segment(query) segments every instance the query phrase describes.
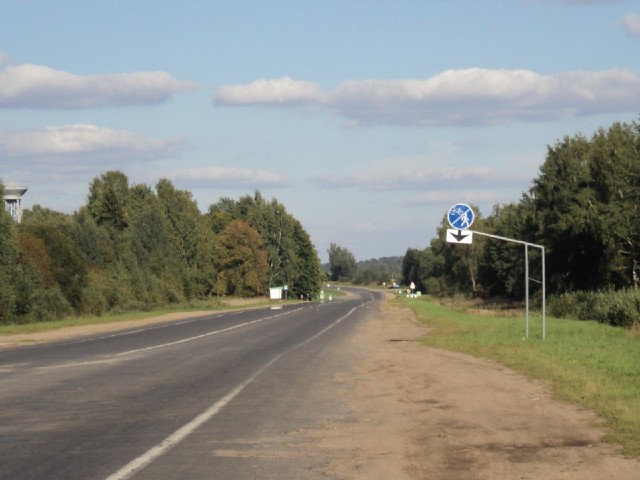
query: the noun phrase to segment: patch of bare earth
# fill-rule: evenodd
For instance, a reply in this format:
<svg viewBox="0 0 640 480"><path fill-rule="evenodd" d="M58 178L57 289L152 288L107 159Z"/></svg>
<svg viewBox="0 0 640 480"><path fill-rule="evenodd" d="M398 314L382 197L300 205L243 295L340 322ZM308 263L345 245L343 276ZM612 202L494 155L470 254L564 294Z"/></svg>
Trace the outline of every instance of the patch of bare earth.
<svg viewBox="0 0 640 480"><path fill-rule="evenodd" d="M426 328L418 324L410 311L384 304L376 315L360 325L356 341L362 360L358 366L335 377L334 382L350 400L351 415L315 431L304 432L331 461L322 471L331 478L352 479L493 479L594 479L640 479L640 463L620 456L615 446L601 443L605 432L595 426L597 419L593 414L553 399L543 385L496 364L469 356L421 346L411 340L427 334Z"/></svg>

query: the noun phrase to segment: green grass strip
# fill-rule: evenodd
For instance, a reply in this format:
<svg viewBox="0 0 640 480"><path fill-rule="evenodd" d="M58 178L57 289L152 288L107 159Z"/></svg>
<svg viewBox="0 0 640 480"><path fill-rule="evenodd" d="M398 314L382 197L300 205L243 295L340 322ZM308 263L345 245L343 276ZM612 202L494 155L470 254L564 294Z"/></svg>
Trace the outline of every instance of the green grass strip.
<svg viewBox="0 0 640 480"><path fill-rule="evenodd" d="M425 296L417 299L400 299L393 302L409 306L416 314L418 319L430 327L430 333L419 341L424 345L457 351L494 360L528 376L545 381L551 388L556 398L572 402L597 413L609 431L604 440L621 444L625 456L640 458L640 337L632 331L595 322L550 318L546 319L546 340L542 340L542 324L540 316L530 315L529 337L525 339L525 318L495 316L459 311L439 304Z"/></svg>
<svg viewBox="0 0 640 480"><path fill-rule="evenodd" d="M144 311L135 310L118 313L111 313L99 316L89 316L69 317L55 321L0 325L0 335L10 335L35 333L75 326L94 325L146 319L172 313L183 313L203 311L209 312L222 311L241 308L272 306L273 302L265 298L264 301L252 302L246 305L236 305L214 298L209 300L198 300L173 304L161 307L152 308Z"/></svg>

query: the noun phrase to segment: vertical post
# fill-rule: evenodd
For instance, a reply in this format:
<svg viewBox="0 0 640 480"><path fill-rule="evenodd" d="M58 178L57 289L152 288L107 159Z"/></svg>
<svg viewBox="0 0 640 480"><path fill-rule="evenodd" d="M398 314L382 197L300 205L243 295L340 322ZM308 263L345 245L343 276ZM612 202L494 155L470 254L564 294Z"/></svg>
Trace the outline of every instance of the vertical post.
<svg viewBox="0 0 640 480"><path fill-rule="evenodd" d="M545 252L545 248L541 246L542 254L542 337L544 341L546 334L546 283Z"/></svg>
<svg viewBox="0 0 640 480"><path fill-rule="evenodd" d="M542 335L543 341L546 337L546 274L545 251L544 246L509 238L482 232L472 231L469 230L471 233L487 237L521 244L525 245L525 257L526 289L527 314L526 315L526 334L528 334L529 292L529 280L528 249L529 246L541 249L542 255Z"/></svg>
<svg viewBox="0 0 640 480"><path fill-rule="evenodd" d="M525 316L525 335L527 339L529 336L529 268L528 249L528 245L526 244L524 245L525 253L525 311L526 309Z"/></svg>

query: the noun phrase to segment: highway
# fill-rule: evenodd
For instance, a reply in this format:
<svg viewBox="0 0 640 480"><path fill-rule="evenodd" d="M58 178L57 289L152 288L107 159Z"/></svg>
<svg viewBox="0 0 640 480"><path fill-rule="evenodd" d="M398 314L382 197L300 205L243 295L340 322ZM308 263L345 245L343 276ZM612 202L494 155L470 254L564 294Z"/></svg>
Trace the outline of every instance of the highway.
<svg viewBox="0 0 640 480"><path fill-rule="evenodd" d="M281 307L225 312L65 341L0 350L0 479L97 480L244 479L328 478L316 470L328 460L293 443L291 433L314 427L325 419L348 413L346 405L330 393L333 375L354 359L348 343L355 325L366 318L382 295L354 288L349 296L323 303L308 302Z"/></svg>

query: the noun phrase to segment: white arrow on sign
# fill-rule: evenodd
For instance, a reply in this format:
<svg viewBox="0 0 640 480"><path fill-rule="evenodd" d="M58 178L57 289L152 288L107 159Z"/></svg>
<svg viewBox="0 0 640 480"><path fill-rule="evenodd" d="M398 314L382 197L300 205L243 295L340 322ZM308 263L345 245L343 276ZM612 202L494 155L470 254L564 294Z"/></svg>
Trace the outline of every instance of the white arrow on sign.
<svg viewBox="0 0 640 480"><path fill-rule="evenodd" d="M447 229L446 241L450 243L467 244L471 244L472 242L473 232L468 230L451 229Z"/></svg>

